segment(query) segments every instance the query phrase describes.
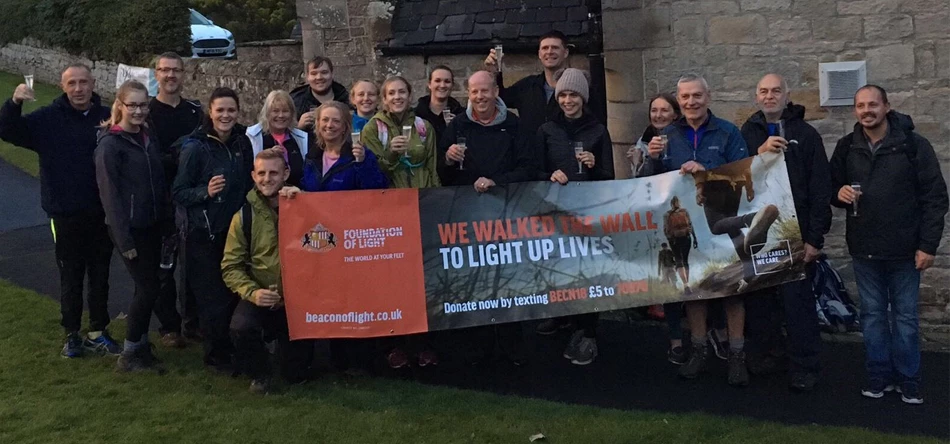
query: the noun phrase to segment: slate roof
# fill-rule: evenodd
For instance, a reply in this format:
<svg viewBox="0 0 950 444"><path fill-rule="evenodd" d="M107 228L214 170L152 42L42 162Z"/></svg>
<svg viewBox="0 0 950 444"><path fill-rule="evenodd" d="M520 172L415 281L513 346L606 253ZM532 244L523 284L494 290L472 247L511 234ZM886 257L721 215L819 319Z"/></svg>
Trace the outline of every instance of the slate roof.
<svg viewBox="0 0 950 444"><path fill-rule="evenodd" d="M588 8L596 3L599 8L599 0L399 0L396 5L392 22L392 39L380 44L381 48L390 48L424 46L441 46L447 44L490 42L513 43L517 42L535 44L537 37L552 29L563 31L574 44L584 46L591 41Z"/></svg>

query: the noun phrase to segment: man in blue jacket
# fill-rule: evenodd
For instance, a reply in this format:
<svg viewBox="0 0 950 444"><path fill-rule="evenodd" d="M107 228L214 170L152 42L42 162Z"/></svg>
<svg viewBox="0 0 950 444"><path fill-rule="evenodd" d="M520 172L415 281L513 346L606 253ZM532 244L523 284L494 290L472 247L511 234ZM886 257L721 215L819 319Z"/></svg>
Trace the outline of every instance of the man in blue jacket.
<svg viewBox="0 0 950 444"><path fill-rule="evenodd" d="M645 176L678 170L683 174L697 175L697 203L705 206L705 213L712 232L717 234L717 227L729 225L722 232L731 235L738 251L745 249L750 240L760 237L765 226L765 233L773 215L764 218L759 215L736 217L743 187L750 201L754 196L750 177L729 179L733 183L708 176L703 172L749 157L746 144L738 128L728 121L715 117L708 108L710 97L707 81L699 75L687 74L678 80L676 98L684 116L662 130L669 140L665 148L660 141L650 141L647 159L640 174ZM744 350L744 331L745 315L743 301L737 296L722 299L726 313L730 348L728 380L731 385L747 386L749 377L746 367ZM679 368L679 376L691 380L704 370L709 351L706 342L707 301L699 300L685 303L691 334L691 353L688 362ZM736 240L742 235L740 223L750 228L742 240ZM740 281L740 293L743 285Z"/></svg>
<svg viewBox="0 0 950 444"><path fill-rule="evenodd" d="M837 192L831 204L847 209L846 238L861 302L861 321L864 337L868 382L861 395L877 399L896 388L905 403L920 404L924 401L919 391L920 365L918 303L921 272L932 266L943 232L945 217L948 211L948 191L939 162L929 141L915 132L911 117L891 110L885 90L877 85L866 85L857 91L854 98L854 113L858 120L852 132L839 140L830 161L832 188Z"/></svg>
<svg viewBox="0 0 950 444"><path fill-rule="evenodd" d="M109 271L113 245L109 237L97 186L93 154L96 147L98 126L110 116L110 110L102 105L99 96L94 93L95 81L88 66L75 64L67 67L61 75L61 87L65 93L49 104L23 117L22 107L24 100L34 100L34 91L23 84L18 85L11 99L7 100L0 109L0 139L35 152L39 155L42 202L42 207L51 219L56 258L61 280L61 324L67 333L62 355L68 358L80 357L84 349L100 353L118 354L122 349L109 335L106 329L110 321L107 304ZM82 317L84 278L89 276L88 287L89 331L84 339L79 333Z"/></svg>

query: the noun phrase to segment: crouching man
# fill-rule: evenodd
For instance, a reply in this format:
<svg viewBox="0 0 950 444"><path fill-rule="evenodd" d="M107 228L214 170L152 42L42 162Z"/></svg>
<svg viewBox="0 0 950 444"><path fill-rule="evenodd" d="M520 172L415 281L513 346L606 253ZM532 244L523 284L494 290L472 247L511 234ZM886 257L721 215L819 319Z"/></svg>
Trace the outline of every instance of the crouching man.
<svg viewBox="0 0 950 444"><path fill-rule="evenodd" d="M268 393L272 372L264 337L277 338L281 377L288 383L304 382L308 374L313 355L312 341L290 341L283 301L279 291L280 269L278 238L278 194L291 172L280 150L264 149L256 156L252 176L256 187L248 193L243 209L233 216L221 265L224 280L228 287L242 298L235 310L230 326L231 334L236 350L236 358L239 370L251 378L250 391L260 393Z"/></svg>

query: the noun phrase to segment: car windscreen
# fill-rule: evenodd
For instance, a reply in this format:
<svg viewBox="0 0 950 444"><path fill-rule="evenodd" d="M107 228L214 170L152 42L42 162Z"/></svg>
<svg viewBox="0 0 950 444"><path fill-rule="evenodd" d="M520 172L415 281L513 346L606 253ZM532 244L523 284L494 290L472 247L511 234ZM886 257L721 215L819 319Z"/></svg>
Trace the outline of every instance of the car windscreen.
<svg viewBox="0 0 950 444"><path fill-rule="evenodd" d="M196 11L191 10L190 19L190 25L212 25L211 21Z"/></svg>

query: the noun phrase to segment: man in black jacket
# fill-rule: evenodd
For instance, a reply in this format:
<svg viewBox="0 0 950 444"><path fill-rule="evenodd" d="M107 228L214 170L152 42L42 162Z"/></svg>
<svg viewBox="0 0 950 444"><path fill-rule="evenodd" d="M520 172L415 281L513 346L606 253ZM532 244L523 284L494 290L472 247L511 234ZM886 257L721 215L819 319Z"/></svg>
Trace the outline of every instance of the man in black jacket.
<svg viewBox="0 0 950 444"><path fill-rule="evenodd" d="M817 130L804 121L805 108L788 102L788 86L784 78L776 74L766 74L756 87L756 101L760 109L743 124L741 132L750 150L756 149L757 154L785 152L785 160L795 207L805 246L806 279L784 284L779 290L784 308L788 337L788 353L792 364L790 388L799 391L811 391L817 381L819 369L820 336L811 283L814 272L814 261L818 258L825 236L831 225L831 213L830 209L831 189L829 165L822 140ZM776 346L780 335L781 323L771 323L770 311L772 307L770 295L758 294L746 299L747 331L751 343L759 346L758 355L750 357L750 367L756 371L757 362L769 362L765 353L767 348Z"/></svg>
<svg viewBox="0 0 950 444"><path fill-rule="evenodd" d="M78 63L67 67L62 73L61 84L64 93L51 104L22 117L22 101L34 99L33 90L22 84L17 87L11 99L5 102L0 110L0 139L35 152L39 155L42 207L51 219L57 264L60 272L62 325L67 335L62 353L65 358L81 357L84 348L92 351L118 354L122 349L109 335L106 329L110 321L107 304L109 271L113 245L109 237L97 184L93 154L97 144L97 127L111 115L109 109L101 105L100 97L94 93L95 81L89 68ZM89 331L84 339L79 333L82 318L84 277L89 274L87 301L89 310Z"/></svg>
<svg viewBox="0 0 950 444"><path fill-rule="evenodd" d="M160 55L155 62L155 73L158 84L158 95L149 101L149 115L150 125L159 142L166 181L166 193L171 196L170 187L177 173L179 154L175 148L175 142L194 131L200 124L204 115L199 101L181 98L181 93L184 86L184 63L181 57L173 52L167 52ZM163 346L180 348L186 346L182 334L195 340L198 336L196 299L183 282L181 286L182 294L182 312L180 316L175 306L178 296L174 275L177 264L173 261L171 269L162 269L158 272L161 283L161 295L155 305L155 313L161 324L159 331ZM178 234L164 238L163 243L170 246L182 246ZM168 205L168 210L174 210L173 205Z"/></svg>
<svg viewBox="0 0 950 444"><path fill-rule="evenodd" d="M315 119L314 109L327 102L332 101L340 102L349 106L349 96L345 87L333 79L333 63L329 58L318 56L308 62L306 66L306 74L307 84L299 86L290 92L299 118L298 128L307 131L313 130Z"/></svg>
<svg viewBox="0 0 950 444"><path fill-rule="evenodd" d="M837 194L831 204L847 209L846 237L861 302L861 323L864 336L868 384L861 394L870 398L881 398L897 384L904 403L917 404L924 402L919 390L920 368L918 302L921 272L931 267L943 233L944 219L949 207L947 187L932 146L929 141L913 131L913 123L909 116L891 111L884 88L874 85L866 85L858 90L854 99L854 112L858 121L853 132L839 140L831 160L832 185Z"/></svg>
<svg viewBox="0 0 950 444"><path fill-rule="evenodd" d="M567 37L560 31L552 30L540 37L538 55L543 69L542 73L525 77L509 87L505 87L501 70L497 60L495 50L491 50L484 63L487 70L496 74L496 82L500 89L499 95L508 107L518 110L520 121L520 133L526 137L533 137L541 125L554 117L560 109L555 96L555 90L557 82L556 73L568 66L569 49ZM600 109L594 102L588 108L593 110ZM601 115L597 117L605 125ZM597 96L591 98L596 102Z"/></svg>
<svg viewBox="0 0 950 444"><path fill-rule="evenodd" d="M537 172L533 153L519 131L519 118L508 112L504 102L498 98L498 87L491 73L484 71L477 71L467 81L469 104L466 113L456 116L448 126L439 143L439 176L444 186L473 186L478 193L488 192L493 186L533 180ZM486 327L477 327L463 337L472 342L469 349L476 350L476 361L487 357L496 342L508 360L515 365L522 365L524 361L524 339L522 333L522 324L515 322ZM462 148L458 143L460 137L465 137L467 148Z"/></svg>

